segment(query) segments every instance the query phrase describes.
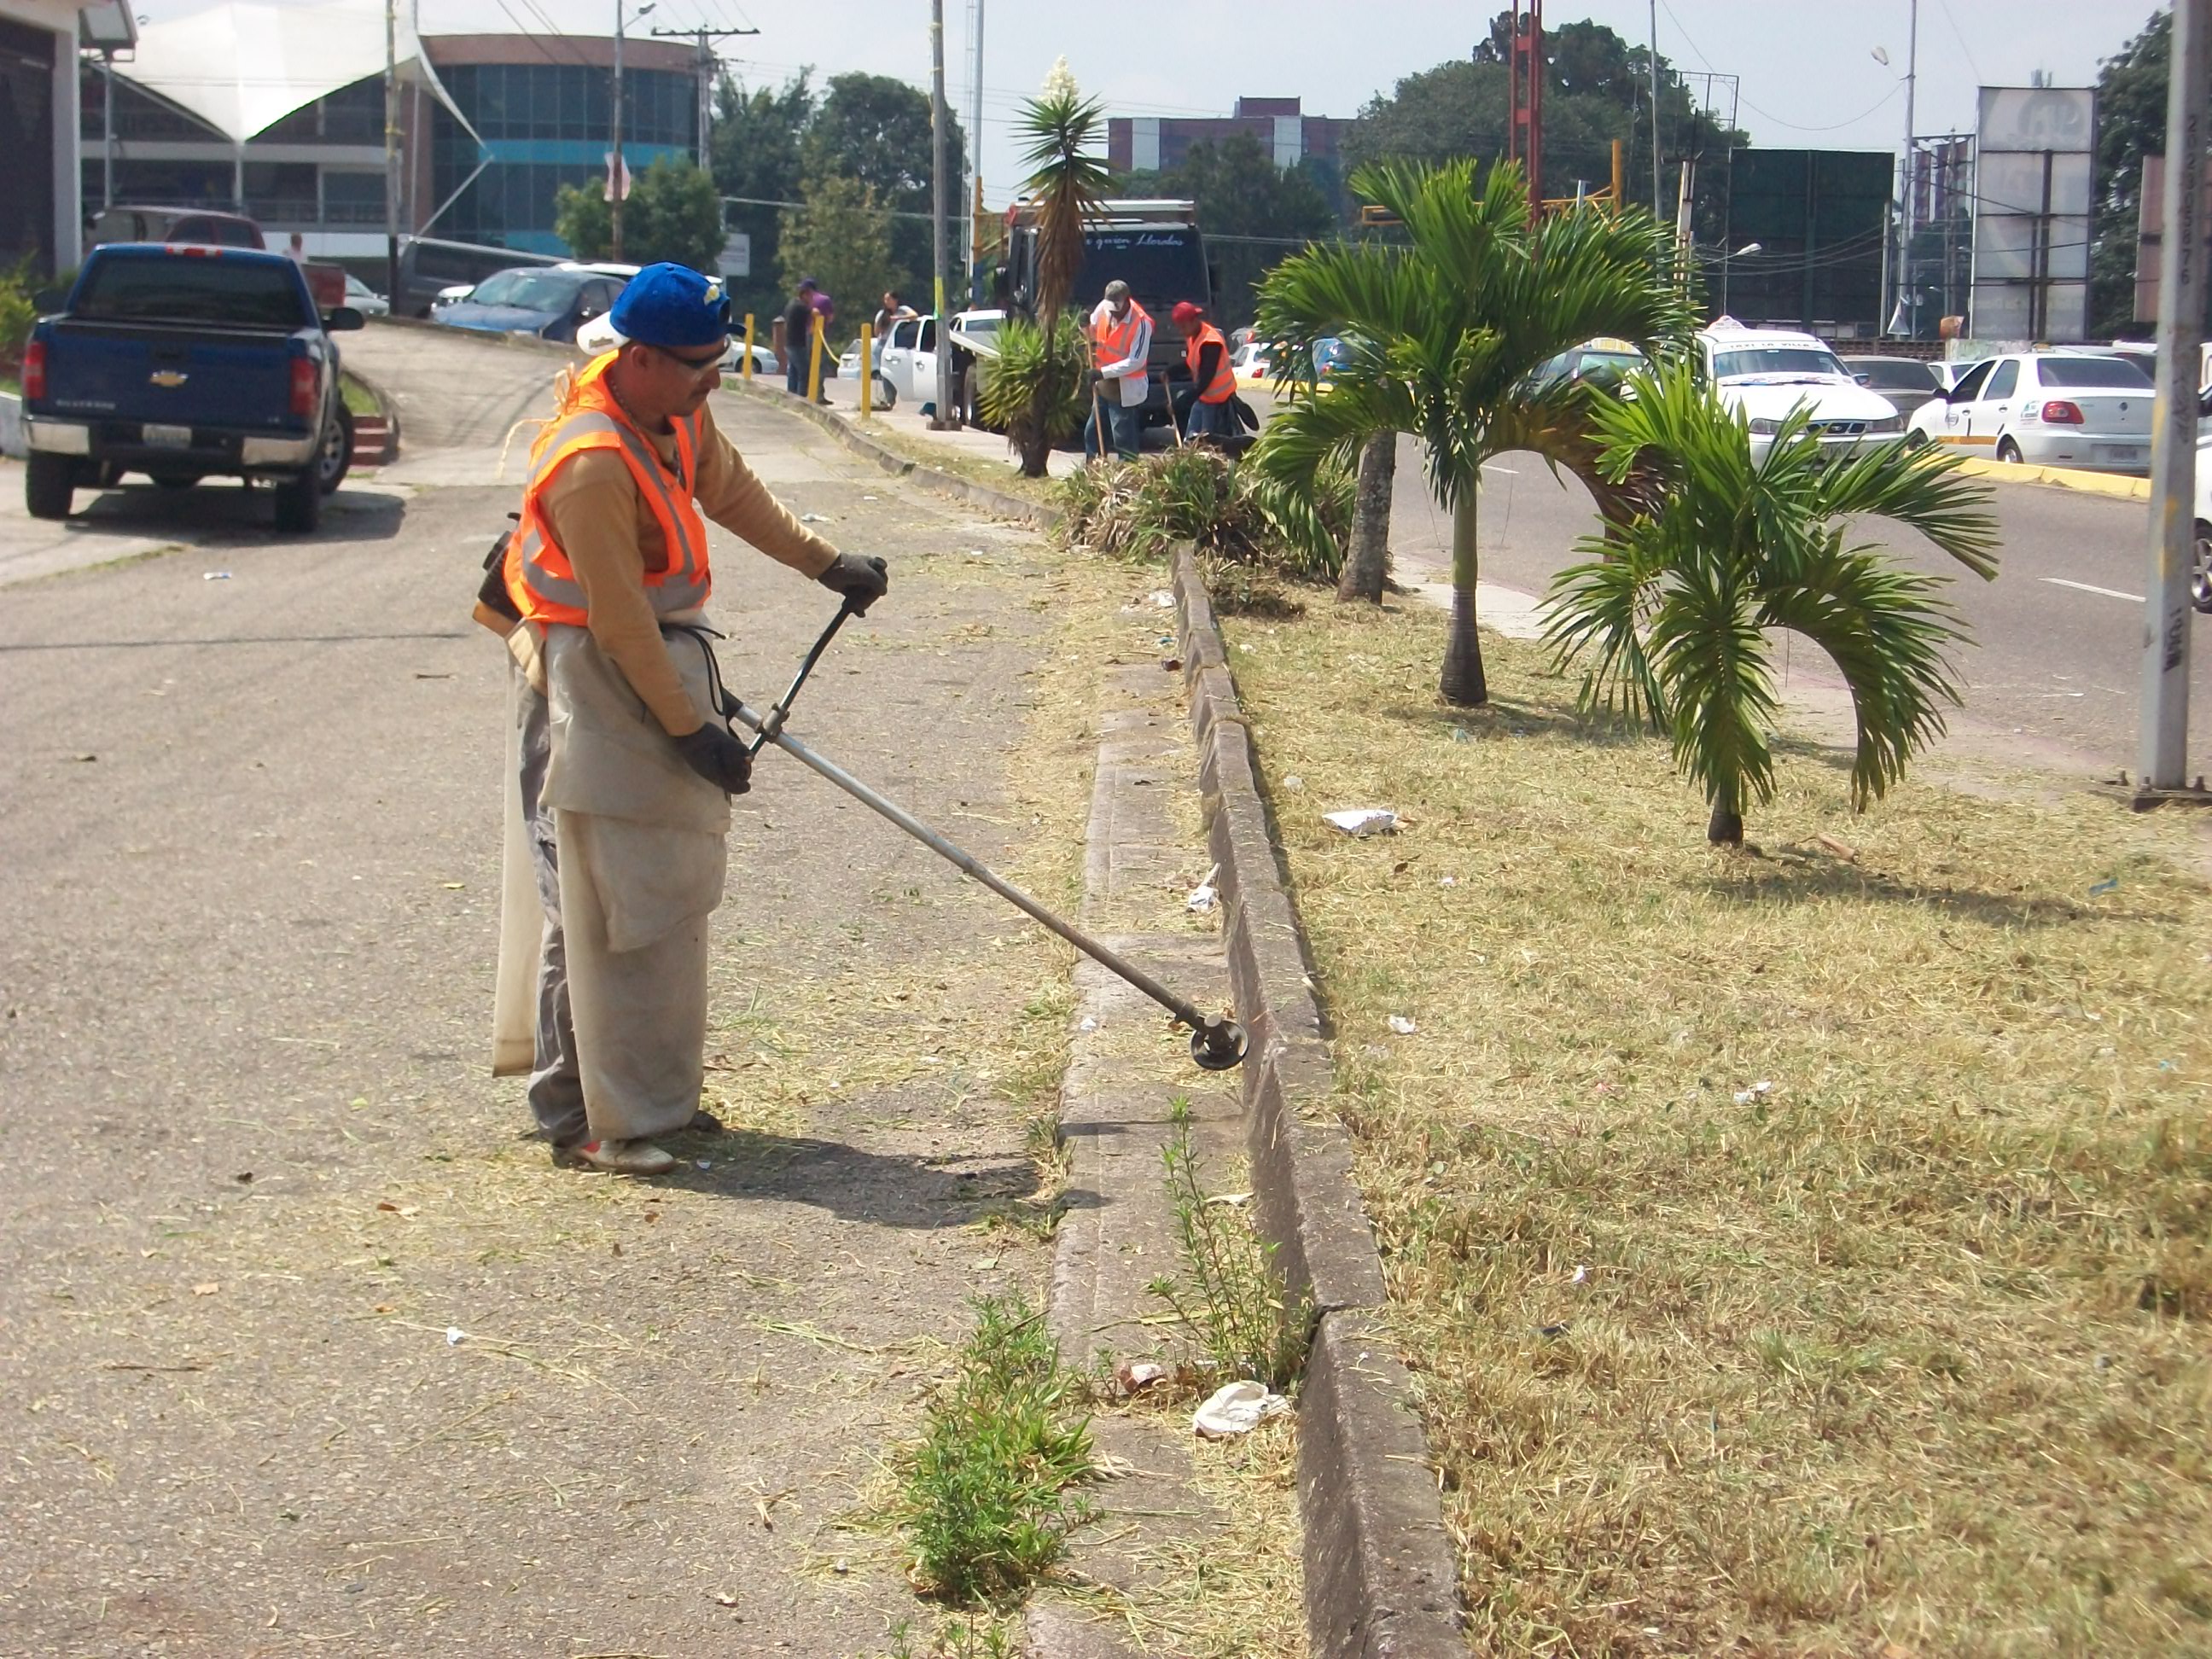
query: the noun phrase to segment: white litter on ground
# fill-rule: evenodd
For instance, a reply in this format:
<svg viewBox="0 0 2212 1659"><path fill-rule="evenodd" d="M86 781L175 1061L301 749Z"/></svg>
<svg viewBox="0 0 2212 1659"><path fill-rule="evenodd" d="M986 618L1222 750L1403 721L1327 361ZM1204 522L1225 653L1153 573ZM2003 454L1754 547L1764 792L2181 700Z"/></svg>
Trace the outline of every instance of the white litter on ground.
<svg viewBox="0 0 2212 1659"><path fill-rule="evenodd" d="M1395 832L1398 821L1398 814L1390 809L1372 808L1343 810L1323 814L1324 821L1335 827L1358 838Z"/></svg>
<svg viewBox="0 0 2212 1659"><path fill-rule="evenodd" d="M1224 1386L1197 1409L1192 1420L1194 1431L1204 1438L1225 1438L1249 1432L1263 1420L1290 1410L1290 1401L1255 1380L1243 1380Z"/></svg>

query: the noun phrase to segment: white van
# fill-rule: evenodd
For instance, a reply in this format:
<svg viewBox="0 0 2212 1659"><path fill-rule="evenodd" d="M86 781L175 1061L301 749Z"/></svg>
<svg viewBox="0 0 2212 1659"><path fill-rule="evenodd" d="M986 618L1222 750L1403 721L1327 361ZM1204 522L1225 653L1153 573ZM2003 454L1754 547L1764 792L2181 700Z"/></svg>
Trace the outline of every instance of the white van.
<svg viewBox="0 0 2212 1659"><path fill-rule="evenodd" d="M1784 419L1802 406L1809 411L1811 430L1826 457L1847 453L1864 444L1899 437L1907 423L1887 400L1862 385L1825 343L1812 335L1788 330L1751 328L1725 315L1698 333L1697 339L1702 371L1723 405L1747 416L1753 459L1762 462Z"/></svg>

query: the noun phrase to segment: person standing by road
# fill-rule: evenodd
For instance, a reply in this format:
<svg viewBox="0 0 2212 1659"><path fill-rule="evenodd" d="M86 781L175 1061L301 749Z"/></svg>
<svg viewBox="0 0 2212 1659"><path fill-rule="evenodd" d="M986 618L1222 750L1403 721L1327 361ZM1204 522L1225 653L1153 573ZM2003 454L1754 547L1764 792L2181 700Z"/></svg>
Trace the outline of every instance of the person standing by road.
<svg viewBox="0 0 2212 1659"><path fill-rule="evenodd" d="M793 395L805 396L808 386L816 312L812 301L817 288L811 277L800 281L793 299L783 316L786 356L787 390Z"/></svg>
<svg viewBox="0 0 2212 1659"><path fill-rule="evenodd" d="M1135 460L1140 451L1144 409L1149 394L1148 362L1152 339L1152 319L1133 298L1127 283L1117 279L1108 283L1101 303L1091 313L1085 330L1092 341L1097 379L1083 439L1086 460L1097 458L1109 442L1123 460ZM1108 429L1099 431L1102 417Z"/></svg>
<svg viewBox="0 0 2212 1659"><path fill-rule="evenodd" d="M864 609L888 590L885 562L837 551L775 499L717 427L706 404L728 345L729 307L720 282L678 264L648 266L624 287L610 319L622 343L577 374L534 445L519 523L504 549L504 605L480 603L477 619L502 626L516 667L494 1073L529 1075L529 1104L556 1161L630 1175L660 1175L676 1163L653 1139L688 1127L699 1111L707 1014L708 917L723 899L730 797L750 788L750 754L721 720L703 614L712 587L705 518Z"/></svg>
<svg viewBox="0 0 2212 1659"><path fill-rule="evenodd" d="M897 290L886 290L882 295L880 307L873 319L873 334L879 345L883 342L890 331L897 322L915 318L918 313L905 303Z"/></svg>
<svg viewBox="0 0 2212 1659"><path fill-rule="evenodd" d="M1210 437L1225 444L1238 434L1233 405L1238 380L1230 365L1230 351L1224 337L1197 304L1185 300L1173 307L1170 318L1186 337L1186 362L1190 369L1193 396L1183 429L1188 439Z"/></svg>

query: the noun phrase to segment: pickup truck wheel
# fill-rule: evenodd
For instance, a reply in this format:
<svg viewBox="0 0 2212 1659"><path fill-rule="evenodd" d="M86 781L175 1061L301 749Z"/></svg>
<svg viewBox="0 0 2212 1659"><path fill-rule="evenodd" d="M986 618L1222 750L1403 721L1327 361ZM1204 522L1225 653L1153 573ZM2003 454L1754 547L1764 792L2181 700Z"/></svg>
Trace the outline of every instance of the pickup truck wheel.
<svg viewBox="0 0 2212 1659"><path fill-rule="evenodd" d="M313 469L277 481L276 488L274 520L276 530L288 533L311 534L319 527L324 491L319 482L319 469Z"/></svg>
<svg viewBox="0 0 2212 1659"><path fill-rule="evenodd" d="M76 478L76 463L70 456L33 452L27 459L25 491L27 510L33 518L52 520L64 520L71 509Z"/></svg>
<svg viewBox="0 0 2212 1659"><path fill-rule="evenodd" d="M316 474L321 491L325 495L334 492L349 470L353 443L354 424L352 413L341 400L337 406L336 418L326 424L316 465Z"/></svg>

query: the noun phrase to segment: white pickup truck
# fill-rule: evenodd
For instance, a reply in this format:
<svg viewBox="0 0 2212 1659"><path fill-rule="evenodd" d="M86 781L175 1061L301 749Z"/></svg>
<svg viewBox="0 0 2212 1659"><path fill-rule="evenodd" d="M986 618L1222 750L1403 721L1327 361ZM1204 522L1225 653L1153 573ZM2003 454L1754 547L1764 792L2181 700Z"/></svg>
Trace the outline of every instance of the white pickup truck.
<svg viewBox="0 0 2212 1659"><path fill-rule="evenodd" d="M1887 400L1863 386L1824 342L1814 336L1793 331L1748 327L1725 315L1698 333L1697 340L1702 371L1723 405L1747 416L1753 461L1763 460L1784 421L1801 407L1809 414L1809 429L1826 456L1847 455L1868 441L1879 442L1902 435L1906 422Z"/></svg>

